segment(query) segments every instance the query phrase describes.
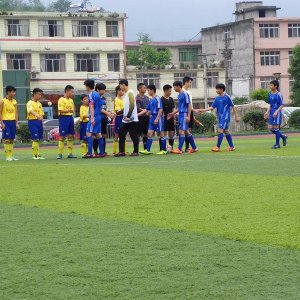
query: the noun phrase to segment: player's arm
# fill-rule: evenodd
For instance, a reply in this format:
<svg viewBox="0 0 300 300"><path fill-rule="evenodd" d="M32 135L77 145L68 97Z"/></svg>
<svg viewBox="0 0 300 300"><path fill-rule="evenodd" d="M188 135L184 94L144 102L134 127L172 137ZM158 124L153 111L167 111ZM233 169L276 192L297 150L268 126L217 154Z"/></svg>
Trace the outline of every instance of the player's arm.
<svg viewBox="0 0 300 300"><path fill-rule="evenodd" d="M282 94L279 93L280 99L280 103L279 103L280 105L278 109L274 112L273 117L276 118L280 112L284 107Z"/></svg>
<svg viewBox="0 0 300 300"><path fill-rule="evenodd" d="M147 109L140 109L139 114L138 112L138 117L146 115L148 111Z"/></svg>
<svg viewBox="0 0 300 300"><path fill-rule="evenodd" d="M90 115L91 119L89 120L91 120L91 124L94 125L95 123L94 115L95 115L94 103L91 101L89 104L90 111Z"/></svg>
<svg viewBox="0 0 300 300"><path fill-rule="evenodd" d="M106 111L105 109L101 109L101 113L102 113L107 116L107 117L112 118L114 117L114 113L113 115L110 111Z"/></svg>
<svg viewBox="0 0 300 300"><path fill-rule="evenodd" d="M5 129L5 124L3 123L3 119L2 115L3 111L4 103L1 99L0 102L0 121L2 129Z"/></svg>
<svg viewBox="0 0 300 300"><path fill-rule="evenodd" d="M42 120L43 119L43 115L39 115L38 113L34 111L33 107L30 105L28 105L27 109L29 114L31 114L37 118L38 120Z"/></svg>
<svg viewBox="0 0 300 300"><path fill-rule="evenodd" d="M162 108L160 109L159 109L156 119L154 120L154 124L158 124L159 120L163 113L163 108Z"/></svg>
<svg viewBox="0 0 300 300"><path fill-rule="evenodd" d="M267 110L264 115L264 118L266 119L270 118L269 117L270 112L271 106L269 103Z"/></svg>
<svg viewBox="0 0 300 300"><path fill-rule="evenodd" d="M124 119L130 120L132 114L134 109L135 100L134 95L130 92L128 96L129 96L129 110L126 116L124 116Z"/></svg>
<svg viewBox="0 0 300 300"><path fill-rule="evenodd" d="M237 110L235 106L233 106L232 109L233 113L235 117L235 121L238 122L240 122L240 116L239 118Z"/></svg>
<svg viewBox="0 0 300 300"><path fill-rule="evenodd" d="M190 122L191 117L191 113L193 109L192 110L192 106L190 102L189 104L188 109L188 114L186 118L187 122Z"/></svg>
<svg viewBox="0 0 300 300"><path fill-rule="evenodd" d="M20 128L18 118L18 109L17 104L14 104L15 110L15 116L16 128L19 129Z"/></svg>
<svg viewBox="0 0 300 300"><path fill-rule="evenodd" d="M212 107L209 107L205 109L193 109L193 110L196 114L200 114L206 112L212 111L216 108Z"/></svg>

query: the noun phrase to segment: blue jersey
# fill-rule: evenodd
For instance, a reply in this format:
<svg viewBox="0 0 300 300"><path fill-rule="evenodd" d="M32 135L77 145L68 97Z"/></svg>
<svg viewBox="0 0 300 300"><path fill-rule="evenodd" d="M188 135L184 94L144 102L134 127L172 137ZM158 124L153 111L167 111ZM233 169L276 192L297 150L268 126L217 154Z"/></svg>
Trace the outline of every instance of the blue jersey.
<svg viewBox="0 0 300 300"><path fill-rule="evenodd" d="M228 94L223 95L225 96L217 96L214 101L212 105L212 107L216 109L217 111L218 118L219 122L222 121L230 122L231 112L231 108L235 105Z"/></svg>
<svg viewBox="0 0 300 300"><path fill-rule="evenodd" d="M268 99L268 103L270 104L271 111L276 111L279 107L283 105L283 97L281 93L279 92L275 93L269 93Z"/></svg>
<svg viewBox="0 0 300 300"><path fill-rule="evenodd" d="M162 101L160 97L158 96L153 97L155 98L150 99L150 100L147 106L147 110L150 111L151 115L153 116L158 115L159 110L163 108L162 105Z"/></svg>
<svg viewBox="0 0 300 300"><path fill-rule="evenodd" d="M178 112L181 113L188 113L189 107L189 106L191 103L189 94L185 91L182 91L178 96Z"/></svg>
<svg viewBox="0 0 300 300"><path fill-rule="evenodd" d="M107 107L106 100L101 97L101 102L102 104L100 110L102 110L102 109L106 111L107 109ZM103 119L107 118L107 115L103 113L101 113L101 118Z"/></svg>
<svg viewBox="0 0 300 300"><path fill-rule="evenodd" d="M90 93L88 99L89 97L89 104L91 104L92 103L94 107L94 117L96 118L100 118L101 116L101 111L103 103L103 100L99 94L95 91L94 91ZM90 108L89 110L89 117L90 115Z"/></svg>

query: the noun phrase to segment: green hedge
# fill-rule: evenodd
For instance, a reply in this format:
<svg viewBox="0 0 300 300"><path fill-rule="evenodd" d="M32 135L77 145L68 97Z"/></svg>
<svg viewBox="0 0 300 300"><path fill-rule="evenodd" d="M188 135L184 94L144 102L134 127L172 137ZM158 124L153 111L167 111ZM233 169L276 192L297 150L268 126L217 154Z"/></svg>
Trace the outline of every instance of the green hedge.
<svg viewBox="0 0 300 300"><path fill-rule="evenodd" d="M215 123L216 125L216 116L212 113L204 113L199 116L195 116L196 119L201 122L204 126L204 127L201 126L197 124L196 123L194 127L193 130L196 133L202 133L213 132L214 128Z"/></svg>
<svg viewBox="0 0 300 300"><path fill-rule="evenodd" d="M243 118L242 118L245 123L251 125L255 131L262 130L266 129L266 125L267 125L266 121L264 118L264 113L260 110L255 109L255 110L250 111L243 116Z"/></svg>
<svg viewBox="0 0 300 300"><path fill-rule="evenodd" d="M288 122L289 122L289 126L292 128L296 129L300 129L300 109L298 110L294 110L296 111L292 112Z"/></svg>

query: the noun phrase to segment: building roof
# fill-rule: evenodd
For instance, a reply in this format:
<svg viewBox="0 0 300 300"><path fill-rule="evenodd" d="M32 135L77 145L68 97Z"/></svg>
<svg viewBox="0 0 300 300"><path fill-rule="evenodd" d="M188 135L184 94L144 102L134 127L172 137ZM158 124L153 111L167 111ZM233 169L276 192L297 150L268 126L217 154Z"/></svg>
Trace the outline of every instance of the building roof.
<svg viewBox="0 0 300 300"><path fill-rule="evenodd" d="M256 6L250 7L239 10L236 10L233 14L237 15L240 14L254 11L263 10L280 10L281 8L274 6L262 6L258 5Z"/></svg>
<svg viewBox="0 0 300 300"><path fill-rule="evenodd" d="M154 42L149 42L146 44L154 46L159 46L164 47L162 46L169 47L188 46L200 46L202 45L202 41L192 41L190 42L186 41L182 41L168 42L166 41L158 42L152 41ZM140 42L138 41L134 41L132 42L126 42L126 47L130 46L132 47L136 47L140 46Z"/></svg>

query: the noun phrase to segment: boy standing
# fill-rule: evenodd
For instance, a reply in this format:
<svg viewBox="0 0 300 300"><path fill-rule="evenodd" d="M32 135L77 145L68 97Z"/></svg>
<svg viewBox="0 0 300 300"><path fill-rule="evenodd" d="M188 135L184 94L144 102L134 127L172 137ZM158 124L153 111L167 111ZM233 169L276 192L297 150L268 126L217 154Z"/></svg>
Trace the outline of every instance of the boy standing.
<svg viewBox="0 0 300 300"><path fill-rule="evenodd" d="M32 143L32 151L33 159L36 160L44 160L45 158L41 157L39 151L40 142L43 138L43 118L44 112L40 100L42 96L43 92L41 89L37 88L36 87L33 91L32 99L28 101L27 106L27 111L28 127L31 135Z"/></svg>
<svg viewBox="0 0 300 300"><path fill-rule="evenodd" d="M162 150L157 153L157 154L162 155L167 154L166 147L166 139L164 135L164 124L163 111L162 102L160 98L156 93L156 89L155 85L149 85L147 88L148 93L151 98L149 103L147 107L147 111L151 114L148 130L147 137L147 145L146 150L143 150L139 152L142 154L148 155L153 153L149 152L151 151L151 147L152 145L154 132L158 133L160 137Z"/></svg>
<svg viewBox="0 0 300 300"><path fill-rule="evenodd" d="M231 108L235 116L235 122L239 122L240 120L237 114L237 111L235 107L233 102L230 97L226 92L226 88L224 84L216 84L216 93L219 95L215 99L211 107L204 109L195 109L194 112L198 113L210 111L217 110L218 122L218 137L217 146L212 148L212 152L220 152L220 148L223 140L224 132L229 145L228 151L234 151L235 149L232 139L232 137L228 129L231 117Z"/></svg>
<svg viewBox="0 0 300 300"><path fill-rule="evenodd" d="M174 90L179 93L178 98L178 108L168 115L168 119L171 119L178 111L179 113L179 144L178 149L172 151L172 153L177 154L182 154L182 148L185 141L185 137L187 136L189 140L189 142L192 147L193 148L189 150L189 153L193 153L198 151L198 149L194 141L194 139L192 135L189 131L189 129L188 125L190 121L192 109L192 104L191 106L190 98L187 92L183 90L183 86L182 82L176 80L173 84Z"/></svg>
<svg viewBox="0 0 300 300"><path fill-rule="evenodd" d="M115 119L114 130L113 150L113 154L116 154L119 141L119 131L122 124L123 115L124 107L124 102L123 98L124 94L124 91L122 91L119 85L118 85L115 90L116 92L116 97L114 101L114 111L116 115Z"/></svg>
<svg viewBox="0 0 300 300"><path fill-rule="evenodd" d="M89 110L88 103L88 95L83 94L80 98L81 98L81 102L82 104L80 108L80 136L82 153L82 157L84 157L87 153L88 152L87 147L87 139L86 135L87 129L88 119L89 121L88 114L88 108Z"/></svg>
<svg viewBox="0 0 300 300"><path fill-rule="evenodd" d="M280 147L280 139L284 140L283 141L283 146L287 146L287 142L288 136L284 135L280 132L280 127L282 120L282 108L284 107L282 94L278 91L279 87L279 82L278 80L274 80L270 82L270 88L271 92L269 93L268 100L269 106L267 111L264 115L265 119L268 119L269 123L269 128L272 133L276 135L276 140L275 145L273 145L272 149L279 149Z"/></svg>
<svg viewBox="0 0 300 300"><path fill-rule="evenodd" d="M70 159L77 158L73 153L73 143L75 131L73 114L74 112L74 104L73 100L74 92L74 87L70 85L66 85L65 90L64 97L61 97L58 102L59 126L59 138L58 149L59 153L58 154L57 159L62 159L63 155L64 145L65 138L67 137L68 157Z"/></svg>
<svg viewBox="0 0 300 300"><path fill-rule="evenodd" d="M18 120L18 115L17 102L14 98L16 94L16 88L12 86L6 86L6 98L0 101L0 119L2 130L3 130L4 148L6 159L6 161L17 161L18 159L13 156L13 148L14 140L16 135L16 131L19 127Z"/></svg>

